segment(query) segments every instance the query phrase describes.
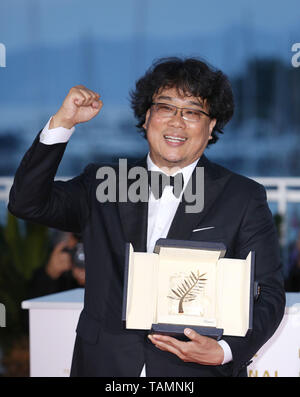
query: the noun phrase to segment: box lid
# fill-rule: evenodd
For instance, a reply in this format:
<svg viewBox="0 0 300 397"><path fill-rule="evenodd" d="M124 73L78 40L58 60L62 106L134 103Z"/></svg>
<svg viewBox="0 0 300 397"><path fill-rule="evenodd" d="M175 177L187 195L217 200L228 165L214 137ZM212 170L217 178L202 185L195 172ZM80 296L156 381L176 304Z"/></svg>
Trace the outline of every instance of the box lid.
<svg viewBox="0 0 300 397"><path fill-rule="evenodd" d="M162 238L158 240L157 241L155 245L154 252L155 253L159 254L161 247L179 248L194 249L204 250L211 251L219 251L220 253L220 258L225 256L226 251L226 247L223 243L219 242L194 241L192 240L178 240Z"/></svg>

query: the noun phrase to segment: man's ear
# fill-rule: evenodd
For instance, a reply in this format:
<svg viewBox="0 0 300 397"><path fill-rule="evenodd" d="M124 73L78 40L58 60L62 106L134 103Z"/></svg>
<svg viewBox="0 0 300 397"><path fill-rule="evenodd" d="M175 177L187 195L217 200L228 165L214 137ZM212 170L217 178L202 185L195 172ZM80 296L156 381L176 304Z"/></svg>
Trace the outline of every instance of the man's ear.
<svg viewBox="0 0 300 397"><path fill-rule="evenodd" d="M211 119L209 125L209 132L211 136L214 127L215 127L217 120L215 119Z"/></svg>
<svg viewBox="0 0 300 397"><path fill-rule="evenodd" d="M144 125L143 123L143 127L146 131L147 130L148 122L150 115L150 109L148 109L146 113L145 120Z"/></svg>

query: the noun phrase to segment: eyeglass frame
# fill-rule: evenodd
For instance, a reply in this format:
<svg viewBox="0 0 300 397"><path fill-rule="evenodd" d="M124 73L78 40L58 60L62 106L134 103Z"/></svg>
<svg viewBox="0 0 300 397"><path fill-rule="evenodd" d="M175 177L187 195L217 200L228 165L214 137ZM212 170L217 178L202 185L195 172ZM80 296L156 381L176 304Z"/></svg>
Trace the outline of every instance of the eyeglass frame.
<svg viewBox="0 0 300 397"><path fill-rule="evenodd" d="M196 111L207 116L207 117L211 118L211 116L207 113L206 112L199 109L188 108L184 107L179 107L175 105L163 102L152 102L150 106L162 104L160 105L166 105L175 108L175 110L172 116L176 115L178 110L180 110L180 114L182 118L183 119L187 121L193 122L197 122L201 120L190 120L183 116L183 110L189 110ZM171 117L171 115L169 116L165 116L167 117Z"/></svg>

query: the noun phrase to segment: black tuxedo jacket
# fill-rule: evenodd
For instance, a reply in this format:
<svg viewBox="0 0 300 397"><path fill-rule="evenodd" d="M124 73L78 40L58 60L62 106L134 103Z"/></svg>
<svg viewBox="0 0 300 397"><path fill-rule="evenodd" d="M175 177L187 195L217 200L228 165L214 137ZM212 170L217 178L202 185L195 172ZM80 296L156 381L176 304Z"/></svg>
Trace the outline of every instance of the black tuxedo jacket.
<svg viewBox="0 0 300 397"><path fill-rule="evenodd" d="M256 252L256 265L255 278L261 286L261 293L254 306L254 329L244 337L223 337L232 350L233 361L222 366L207 366L181 361L176 355L158 350L147 338L147 332L124 329L121 319L124 267L125 243L132 242L135 251L146 251L147 231L147 203L115 202L99 203L96 198L96 190L100 181L95 177L99 165L89 164L81 175L69 181L53 181L67 144L45 145L39 142L39 134L30 149L26 153L16 173L8 206L9 211L18 217L62 230L82 233L85 248L86 264L86 281L84 307L79 320L70 376L138 376L145 362L148 376L200 376L246 376L246 366L257 351L272 335L278 326L284 313L285 297L279 257L278 240L270 211L268 207L264 188L254 181L234 173L210 161L203 155L197 165L204 167L204 209L198 214L185 213L185 202L180 203L167 237L174 239L222 242L227 246L226 257L245 258L251 250ZM193 233L193 230L211 226L215 227Z"/></svg>

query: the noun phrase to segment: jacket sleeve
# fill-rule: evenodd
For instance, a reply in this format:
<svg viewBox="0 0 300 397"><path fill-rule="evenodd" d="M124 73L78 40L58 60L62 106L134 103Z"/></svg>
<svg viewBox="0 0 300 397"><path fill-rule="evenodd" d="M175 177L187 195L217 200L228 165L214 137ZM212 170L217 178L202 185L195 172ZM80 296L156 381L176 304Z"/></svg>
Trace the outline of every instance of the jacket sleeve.
<svg viewBox="0 0 300 397"><path fill-rule="evenodd" d="M79 176L65 182L61 181L53 181L66 147L67 143L61 143L50 145L46 145L40 142L38 135L30 149L26 153L18 167L10 193L9 197L8 210L14 215L23 219L65 231L77 232L81 232L89 215L89 199L91 184L93 165L87 166L83 173Z"/></svg>
<svg viewBox="0 0 300 397"><path fill-rule="evenodd" d="M259 298L254 302L253 317L253 329L244 337L225 337L223 338L230 346L233 356L233 376L237 375L240 370L249 364L249 362L260 348L272 336L279 325L284 314L285 302L285 294L279 252L279 246L277 233L274 224L271 212L268 206L264 187L257 184L252 195L249 199L247 207L243 216L236 242L236 258L245 258L250 251L255 251L255 279L259 284L261 288Z"/></svg>

